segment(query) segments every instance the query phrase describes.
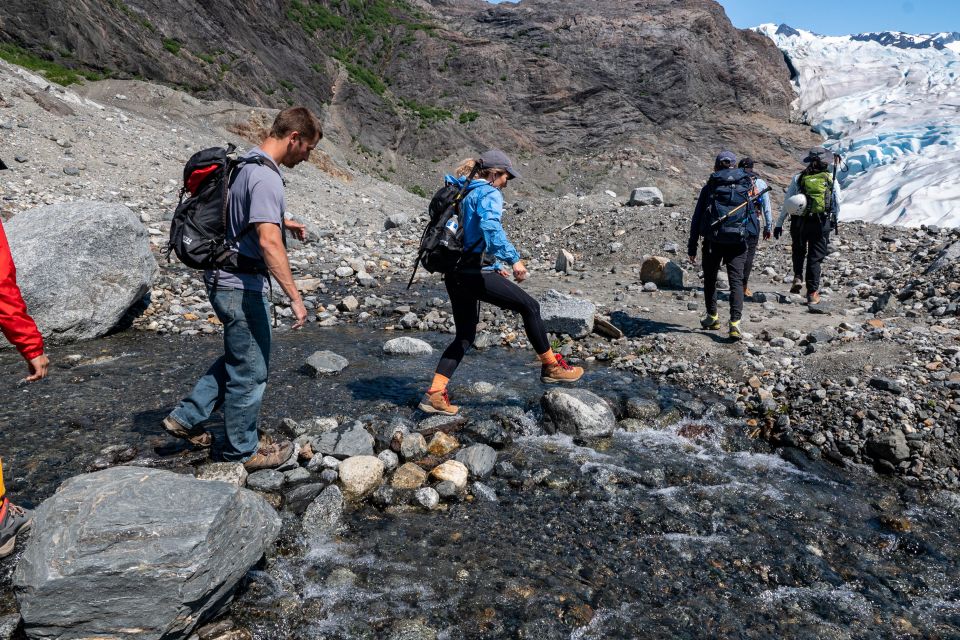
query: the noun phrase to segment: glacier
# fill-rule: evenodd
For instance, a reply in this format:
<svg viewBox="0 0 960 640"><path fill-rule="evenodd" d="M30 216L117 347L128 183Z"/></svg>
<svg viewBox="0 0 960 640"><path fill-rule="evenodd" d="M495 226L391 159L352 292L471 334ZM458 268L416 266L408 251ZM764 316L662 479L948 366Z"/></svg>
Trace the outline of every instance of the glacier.
<svg viewBox="0 0 960 640"><path fill-rule="evenodd" d="M797 116L825 138L824 145L844 158L837 176L844 190L840 218L914 227L925 225L960 228L960 43L941 38L937 47L922 44L934 36L914 36L917 47L904 46L912 41L901 33L892 39L881 34L862 34L858 36L822 36L783 25L765 24L754 29L773 40L796 71L793 80L797 95L793 107ZM896 41L899 45L881 44Z"/></svg>

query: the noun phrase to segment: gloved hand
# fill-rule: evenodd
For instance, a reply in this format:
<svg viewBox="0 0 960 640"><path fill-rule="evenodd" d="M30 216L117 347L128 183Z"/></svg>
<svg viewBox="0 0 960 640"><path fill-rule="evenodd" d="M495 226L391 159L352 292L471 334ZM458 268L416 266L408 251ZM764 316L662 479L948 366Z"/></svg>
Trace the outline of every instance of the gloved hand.
<svg viewBox="0 0 960 640"><path fill-rule="evenodd" d="M773 236L776 240L780 239L783 233L783 228L781 227L776 227L773 232Z"/></svg>
<svg viewBox="0 0 960 640"><path fill-rule="evenodd" d="M763 239L768 241L771 237L771 233L769 228L764 228L763 233Z"/></svg>

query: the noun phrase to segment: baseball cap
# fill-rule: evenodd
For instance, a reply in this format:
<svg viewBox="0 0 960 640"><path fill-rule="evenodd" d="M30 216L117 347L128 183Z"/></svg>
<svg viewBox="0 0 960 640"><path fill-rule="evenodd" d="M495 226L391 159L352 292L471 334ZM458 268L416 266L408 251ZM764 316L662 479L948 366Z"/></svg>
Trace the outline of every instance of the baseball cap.
<svg viewBox="0 0 960 640"><path fill-rule="evenodd" d="M482 154L479 159L484 168L491 168L502 169L507 172L509 179L513 179L522 177L513 167L512 163L508 156L501 150L497 149L489 149Z"/></svg>
<svg viewBox="0 0 960 640"><path fill-rule="evenodd" d="M736 157L734 153L728 150L723 150L717 155L715 163L718 165L727 162L732 166L736 164Z"/></svg>
<svg viewBox="0 0 960 640"><path fill-rule="evenodd" d="M823 147L816 147L810 149L808 153L802 162L809 163L815 160L819 160L825 163L832 163L833 159L833 154L827 149Z"/></svg>

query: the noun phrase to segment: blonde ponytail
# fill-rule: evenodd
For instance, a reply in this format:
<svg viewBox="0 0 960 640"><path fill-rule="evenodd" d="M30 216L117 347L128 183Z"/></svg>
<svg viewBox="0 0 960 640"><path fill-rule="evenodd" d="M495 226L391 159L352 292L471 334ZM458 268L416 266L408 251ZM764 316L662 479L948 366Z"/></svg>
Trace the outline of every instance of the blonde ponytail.
<svg viewBox="0 0 960 640"><path fill-rule="evenodd" d="M468 158L461 161L456 168L454 173L456 177L463 178L469 176L474 169L477 163L475 159ZM486 180L490 183L500 175L506 173L505 169L489 168L487 169L481 169L474 178Z"/></svg>

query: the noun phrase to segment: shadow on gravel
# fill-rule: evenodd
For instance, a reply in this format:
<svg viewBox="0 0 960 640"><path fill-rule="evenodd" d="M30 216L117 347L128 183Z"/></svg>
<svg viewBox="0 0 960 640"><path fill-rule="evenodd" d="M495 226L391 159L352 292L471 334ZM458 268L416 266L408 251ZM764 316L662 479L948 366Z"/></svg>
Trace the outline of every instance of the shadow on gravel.
<svg viewBox="0 0 960 640"><path fill-rule="evenodd" d="M639 317L635 317L621 311L616 311L611 314L611 323L618 328L628 337L639 337L645 335L668 333L691 333L691 328L670 323L661 322Z"/></svg>

